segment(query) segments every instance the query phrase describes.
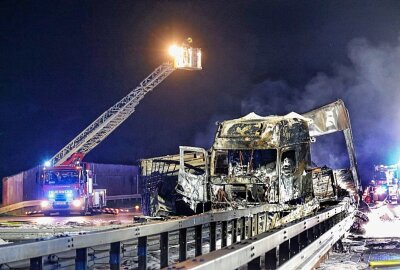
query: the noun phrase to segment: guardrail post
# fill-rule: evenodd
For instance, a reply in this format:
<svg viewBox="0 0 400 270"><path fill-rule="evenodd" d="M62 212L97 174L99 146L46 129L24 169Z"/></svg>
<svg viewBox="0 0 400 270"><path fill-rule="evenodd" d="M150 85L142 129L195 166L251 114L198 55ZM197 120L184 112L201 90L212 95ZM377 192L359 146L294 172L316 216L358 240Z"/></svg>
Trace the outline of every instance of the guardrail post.
<svg viewBox="0 0 400 270"><path fill-rule="evenodd" d="M327 232L331 227L332 223L332 218L334 217L329 217L325 222L325 228Z"/></svg>
<svg viewBox="0 0 400 270"><path fill-rule="evenodd" d="M279 264L280 266L284 264L285 262L289 260L290 256L289 241L290 240L287 240L279 245Z"/></svg>
<svg viewBox="0 0 400 270"><path fill-rule="evenodd" d="M246 237L246 217L242 217L241 220L241 232L240 241L243 241Z"/></svg>
<svg viewBox="0 0 400 270"><path fill-rule="evenodd" d="M138 261L138 269L143 270L147 269L147 236L143 236L138 238L138 245L137 249Z"/></svg>
<svg viewBox="0 0 400 270"><path fill-rule="evenodd" d="M303 231L300 235L300 245L299 249L300 251L304 249L308 244L308 230Z"/></svg>
<svg viewBox="0 0 400 270"><path fill-rule="evenodd" d="M210 234L210 252L216 250L216 222L211 222L210 225L210 230L209 228L210 232L209 232Z"/></svg>
<svg viewBox="0 0 400 270"><path fill-rule="evenodd" d="M254 259L248 263L247 267L248 268L246 269L257 270L261 269L261 257L258 257Z"/></svg>
<svg viewBox="0 0 400 270"><path fill-rule="evenodd" d="M346 216L344 211L343 211L338 214L339 218L339 221L343 220Z"/></svg>
<svg viewBox="0 0 400 270"><path fill-rule="evenodd" d="M320 231L319 226L321 224L315 224L317 225L313 226L312 231L313 241L317 239L320 235Z"/></svg>
<svg viewBox="0 0 400 270"><path fill-rule="evenodd" d="M75 270L86 270L87 268L87 248L80 248L76 250L75 265Z"/></svg>
<svg viewBox="0 0 400 270"><path fill-rule="evenodd" d="M195 256L196 256L202 255L202 225L199 225L195 227Z"/></svg>
<svg viewBox="0 0 400 270"><path fill-rule="evenodd" d="M115 242L110 244L110 262L109 260L110 268L111 270L115 270L120 269L120 242Z"/></svg>
<svg viewBox="0 0 400 270"><path fill-rule="evenodd" d="M338 212L340 213L335 214L334 219L335 217L335 223L338 224L336 223L340 222L341 218L341 213L343 212Z"/></svg>
<svg viewBox="0 0 400 270"><path fill-rule="evenodd" d="M181 262L186 260L187 256L187 228L181 228L183 229L179 229L179 261Z"/></svg>
<svg viewBox="0 0 400 270"><path fill-rule="evenodd" d="M268 270L273 270L277 268L277 248L274 248L266 253L265 254L265 269Z"/></svg>
<svg viewBox="0 0 400 270"><path fill-rule="evenodd" d="M253 235L253 215L251 215L248 219L248 238L251 238Z"/></svg>
<svg viewBox="0 0 400 270"><path fill-rule="evenodd" d="M317 224L318 235L317 238L324 234L323 229L323 222L319 222L321 223Z"/></svg>
<svg viewBox="0 0 400 270"><path fill-rule="evenodd" d="M338 216L336 214L332 219L332 228L336 223L337 225L338 220Z"/></svg>
<svg viewBox="0 0 400 270"><path fill-rule="evenodd" d="M165 232L160 234L160 268L163 268L168 266L168 255L169 257L168 251L169 237L168 232Z"/></svg>
<svg viewBox="0 0 400 270"><path fill-rule="evenodd" d="M227 245L227 232L228 230L227 221L222 221L221 224L221 248L226 247Z"/></svg>
<svg viewBox="0 0 400 270"><path fill-rule="evenodd" d="M324 220L323 222L320 222L318 226L319 228L319 236L323 235L325 233L324 228L325 228L324 224Z"/></svg>
<svg viewBox="0 0 400 270"><path fill-rule="evenodd" d="M292 257L298 253L299 253L300 249L300 235L298 235L290 239L290 257Z"/></svg>
<svg viewBox="0 0 400 270"><path fill-rule="evenodd" d="M323 229L323 234L329 230L329 220L325 220L322 225Z"/></svg>
<svg viewBox="0 0 400 270"><path fill-rule="evenodd" d="M260 217L258 213L254 215L254 234L252 235L258 235L259 233L259 219Z"/></svg>
<svg viewBox="0 0 400 270"><path fill-rule="evenodd" d="M310 244L316 239L314 233L314 227L313 227L307 230L307 232L308 239L307 243Z"/></svg>
<svg viewBox="0 0 400 270"><path fill-rule="evenodd" d="M334 223L335 219L336 216L331 217L328 221L328 225L330 230L333 226L334 226L335 222Z"/></svg>
<svg viewBox="0 0 400 270"><path fill-rule="evenodd" d="M232 234L231 232L232 238L232 244L237 242L237 230L238 224L237 219L233 219L235 220L232 220L231 228Z"/></svg>
<svg viewBox="0 0 400 270"><path fill-rule="evenodd" d="M44 265L43 258L44 257L34 257L36 258L31 258L30 261L30 270L42 270L43 268L43 263Z"/></svg>

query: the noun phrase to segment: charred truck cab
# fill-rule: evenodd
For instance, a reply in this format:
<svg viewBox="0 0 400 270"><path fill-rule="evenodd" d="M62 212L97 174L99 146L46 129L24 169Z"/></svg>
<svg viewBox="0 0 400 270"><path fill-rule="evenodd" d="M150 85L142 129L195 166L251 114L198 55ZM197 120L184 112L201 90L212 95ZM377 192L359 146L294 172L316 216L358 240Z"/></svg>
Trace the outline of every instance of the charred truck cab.
<svg viewBox="0 0 400 270"><path fill-rule="evenodd" d="M190 205L194 212L197 208L197 204L211 202L213 208L234 207L246 207L253 204L266 203L294 203L312 200L312 185L311 172L306 172L307 166L311 163L310 154L310 140L307 120L300 115L292 113L285 116L276 116L262 117L252 113L238 119L230 120L219 123L214 144L210 151L210 158L206 158L208 153L204 149L189 147L181 147L180 155L181 159L181 169L178 179L177 192L182 195L182 199ZM205 166L204 174L197 173L183 162L189 153L204 156Z"/></svg>
<svg viewBox="0 0 400 270"><path fill-rule="evenodd" d="M298 205L314 205L323 202L337 202L339 196L358 193L359 185L350 123L347 110L342 101L338 101L301 115L293 112L283 116L268 116L264 117L251 113L241 118L224 121L218 124L214 143L210 150L194 147L181 146L179 155L174 155L141 160L141 173L143 186L142 209L144 214L153 216L164 215L185 215L199 213L212 209L235 209L249 207L256 204L268 204L274 209L289 209ZM311 142L315 141L315 137L331 133L343 130L350 162L350 169L333 170L327 167L312 167L311 156Z"/></svg>
<svg viewBox="0 0 400 270"><path fill-rule="evenodd" d="M41 203L41 210L46 215L57 212L60 214L68 214L71 212L76 212L82 214L90 213L95 208L102 208L106 203L106 189L93 190L93 175L89 165L85 163L84 164L49 167L43 167L40 173L40 183L42 187L43 195L43 199Z"/></svg>

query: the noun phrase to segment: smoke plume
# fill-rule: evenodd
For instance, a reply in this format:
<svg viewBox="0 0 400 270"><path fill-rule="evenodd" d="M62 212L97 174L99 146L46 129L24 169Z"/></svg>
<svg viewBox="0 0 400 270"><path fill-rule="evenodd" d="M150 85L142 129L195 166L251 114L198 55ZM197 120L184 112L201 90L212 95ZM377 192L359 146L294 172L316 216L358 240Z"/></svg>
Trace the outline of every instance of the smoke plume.
<svg viewBox="0 0 400 270"><path fill-rule="evenodd" d="M400 38L396 44L371 44L367 39L359 38L351 41L348 45L348 54L349 64L333 66L333 76L322 73L317 74L301 89L292 88L286 81L275 81L267 80L255 86L241 105L243 115L253 111L260 115L285 114L291 111L304 112L339 99L344 100L350 114L358 162L366 177L371 177L370 172L373 164L384 162L397 162L398 156L397 151L400 139L400 123L399 119L400 107ZM335 135L325 138L316 138L322 145L313 146L313 160L319 165L327 164L333 167L343 167L348 165L346 155L340 154L345 150L343 137Z"/></svg>

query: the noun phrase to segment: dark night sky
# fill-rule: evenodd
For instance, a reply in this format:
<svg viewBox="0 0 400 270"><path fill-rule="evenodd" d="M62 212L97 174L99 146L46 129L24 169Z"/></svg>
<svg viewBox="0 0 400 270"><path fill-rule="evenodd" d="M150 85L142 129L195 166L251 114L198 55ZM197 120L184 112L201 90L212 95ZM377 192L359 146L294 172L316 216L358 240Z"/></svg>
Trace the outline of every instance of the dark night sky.
<svg viewBox="0 0 400 270"><path fill-rule="evenodd" d="M213 139L216 121L240 116L253 111L262 115L285 114L291 111L304 112L342 97L350 111L357 152L362 176L366 178L372 165L384 162L395 162L400 156L399 116L400 84L400 1L342 1L73 1L0 1L0 177L13 174L40 164L58 151L103 112L124 96L166 59L165 50L172 41L180 41L189 36L193 38L195 46L202 47L204 71L198 72L176 71L142 101L130 118L86 157L87 162L133 164L140 158L178 153L178 145L210 147ZM318 141L330 149L339 149L331 152L320 150L315 157L319 163L332 162L341 167L345 159L338 154L344 147L337 145L338 135Z"/></svg>

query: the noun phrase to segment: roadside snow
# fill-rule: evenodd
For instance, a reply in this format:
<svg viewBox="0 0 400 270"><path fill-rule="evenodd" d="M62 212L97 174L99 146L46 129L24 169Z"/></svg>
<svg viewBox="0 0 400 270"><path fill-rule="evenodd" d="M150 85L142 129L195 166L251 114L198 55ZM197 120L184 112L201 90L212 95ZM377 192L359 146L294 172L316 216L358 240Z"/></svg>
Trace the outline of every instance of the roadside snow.
<svg viewBox="0 0 400 270"><path fill-rule="evenodd" d="M11 242L6 241L0 238L0 245L10 244Z"/></svg>

